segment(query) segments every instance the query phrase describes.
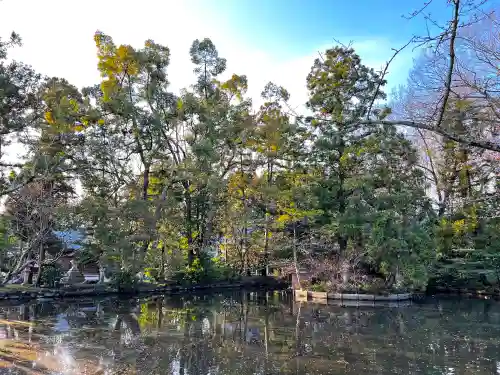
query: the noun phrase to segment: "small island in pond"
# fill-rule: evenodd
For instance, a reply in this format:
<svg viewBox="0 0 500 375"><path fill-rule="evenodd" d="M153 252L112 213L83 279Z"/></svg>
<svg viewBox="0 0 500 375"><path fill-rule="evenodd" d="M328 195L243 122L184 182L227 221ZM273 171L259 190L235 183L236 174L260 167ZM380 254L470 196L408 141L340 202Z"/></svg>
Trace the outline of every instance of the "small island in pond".
<svg viewBox="0 0 500 375"><path fill-rule="evenodd" d="M62 77L44 77L27 64L8 59L14 48L24 48L17 33L0 40L0 198L0 294L47 295L78 291L114 293L190 288L288 285L299 295L342 299L393 296L399 300L415 292L452 292L500 294L500 184L498 179L499 63L490 61L499 47L477 30L498 30L498 22L488 18L468 23L464 18L458 31L447 32L446 41L420 51L405 85L388 97L387 66L379 71L368 65L352 47L336 43L311 60L310 72L301 76L307 84L307 100L298 104L285 87L271 81L259 88L261 95L254 98L254 83L242 72L233 72L211 38L195 39L189 48L194 84L180 91L170 86L170 49L150 39L139 45L119 44L101 30L94 33L95 61L101 78L81 89ZM13 142L25 153L14 163L4 147ZM453 34L462 44L456 45L447 36ZM466 72L475 72L473 83Z"/></svg>

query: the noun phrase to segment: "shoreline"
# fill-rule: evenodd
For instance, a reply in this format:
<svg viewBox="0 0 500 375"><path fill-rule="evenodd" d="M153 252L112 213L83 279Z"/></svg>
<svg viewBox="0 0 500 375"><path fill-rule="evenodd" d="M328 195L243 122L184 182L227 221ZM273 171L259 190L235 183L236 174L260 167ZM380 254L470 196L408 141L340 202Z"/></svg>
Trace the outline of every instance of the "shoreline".
<svg viewBox="0 0 500 375"><path fill-rule="evenodd" d="M382 302L404 301L413 300L413 293L391 293L383 294L344 292L345 293L318 292L306 290L295 290L294 292L294 297L296 301L308 302L309 301L328 301L332 300L341 301L354 301L375 302L384 301Z"/></svg>
<svg viewBox="0 0 500 375"><path fill-rule="evenodd" d="M462 288L433 288L424 292L420 291L396 294L387 293L378 295L363 293L331 293L293 290L286 281L270 277L257 276L248 277L238 281L224 281L200 284L179 284L173 283L159 284L142 284L135 288L119 290L120 289L107 285L92 284L78 285L73 287L55 288L39 288L19 285L0 287L0 301L26 301L33 300L44 301L54 299L119 296L125 297L156 294L175 295L204 291L218 291L244 289L275 290L290 290L296 301L305 302L317 302L324 299L330 301L361 301L365 302L372 301L376 302L417 301L428 297L447 298L463 297L476 299L500 299L500 291L494 290L485 290Z"/></svg>
<svg viewBox="0 0 500 375"><path fill-rule="evenodd" d="M387 303L408 303L421 301L427 298L436 298L440 299L455 298L493 300L500 300L500 292L493 290L472 289L460 288L434 288L431 290L400 293L380 293L382 294L346 292L345 293L317 292L306 290L291 290L293 297L296 302L330 304L345 306L368 306L373 304L377 305Z"/></svg>
<svg viewBox="0 0 500 375"><path fill-rule="evenodd" d="M120 290L117 288L105 285L92 284L61 288L38 288L26 286L14 286L0 287L0 301L17 301L54 299L115 296L129 296L159 294L173 295L206 290L210 291L251 288L256 288L264 290L281 290L286 289L290 286L284 281L270 277L256 277L241 280L236 282L220 282L188 285L174 284L159 285L153 284L143 284L135 288Z"/></svg>
<svg viewBox="0 0 500 375"><path fill-rule="evenodd" d="M429 296L438 296L461 297L476 298L485 299L489 298L494 299L500 299L500 290L496 289L490 290L481 289L465 288L456 288L438 287L434 287L427 290L426 295Z"/></svg>

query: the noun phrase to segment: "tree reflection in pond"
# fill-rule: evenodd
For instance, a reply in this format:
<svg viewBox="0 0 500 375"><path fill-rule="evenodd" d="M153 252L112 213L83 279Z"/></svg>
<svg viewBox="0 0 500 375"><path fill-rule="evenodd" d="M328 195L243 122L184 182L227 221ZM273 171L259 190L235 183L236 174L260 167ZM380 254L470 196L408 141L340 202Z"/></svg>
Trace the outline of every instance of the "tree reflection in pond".
<svg viewBox="0 0 500 375"><path fill-rule="evenodd" d="M492 301L454 300L424 303L401 307L351 308L336 306L293 303L287 295L238 293L227 295L154 298L123 301L117 300L79 301L0 307L0 375L5 367L13 373L28 374L161 374L191 375L308 374L359 374L364 372L382 374L495 374L500 360L500 303Z"/></svg>

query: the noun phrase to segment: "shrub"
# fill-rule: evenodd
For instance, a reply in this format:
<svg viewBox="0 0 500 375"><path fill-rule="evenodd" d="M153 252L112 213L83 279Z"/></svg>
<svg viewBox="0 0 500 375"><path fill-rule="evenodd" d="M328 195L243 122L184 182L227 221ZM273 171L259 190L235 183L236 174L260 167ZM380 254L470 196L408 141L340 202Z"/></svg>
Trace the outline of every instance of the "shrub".
<svg viewBox="0 0 500 375"><path fill-rule="evenodd" d="M173 279L178 282L192 284L205 283L209 283L217 281L226 281L237 280L239 277L235 270L228 266L217 258L209 258L207 255L203 254L196 258L191 266L187 266L173 275Z"/></svg>
<svg viewBox="0 0 500 375"><path fill-rule="evenodd" d="M123 269L114 273L111 278L111 285L118 289L118 291L125 292L123 291L129 292L137 289L137 280L132 270L127 269Z"/></svg>
<svg viewBox="0 0 500 375"><path fill-rule="evenodd" d="M309 289L310 291L319 292L327 292L328 290L326 283L322 282L320 283L314 283L310 285Z"/></svg>
<svg viewBox="0 0 500 375"><path fill-rule="evenodd" d="M56 287L63 275L62 269L59 264L54 263L52 264L48 264L43 266L41 276L41 285L45 285L49 287Z"/></svg>
<svg viewBox="0 0 500 375"><path fill-rule="evenodd" d="M161 281L163 280L159 280L160 270L156 268L151 268L151 267L149 268L145 268L145 270L144 275L149 278L154 280L155 281Z"/></svg>
<svg viewBox="0 0 500 375"><path fill-rule="evenodd" d="M233 268L228 265L219 258L213 258L206 262L206 275L210 280L215 281L234 281L240 279L241 275Z"/></svg>
<svg viewBox="0 0 500 375"><path fill-rule="evenodd" d="M199 283L203 279L204 273L204 269L201 264L200 260L197 257L192 264L193 265L188 265L173 275L173 280L182 283Z"/></svg>

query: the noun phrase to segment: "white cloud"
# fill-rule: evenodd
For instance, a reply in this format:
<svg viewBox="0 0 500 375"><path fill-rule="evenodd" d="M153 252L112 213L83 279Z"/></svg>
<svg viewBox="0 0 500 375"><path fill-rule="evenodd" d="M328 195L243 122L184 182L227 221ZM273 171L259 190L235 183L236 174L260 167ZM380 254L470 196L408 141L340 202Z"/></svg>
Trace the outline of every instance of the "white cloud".
<svg viewBox="0 0 500 375"><path fill-rule="evenodd" d="M85 0L80 2L63 0L4 0L0 5L1 16L0 35L6 36L13 29L21 35L24 45L12 51L11 57L29 64L46 75L63 77L80 87L96 83L99 79L97 70L93 34L98 29L113 37L115 42L141 46L145 40L150 38L169 47L172 55L169 77L174 91L193 83L192 65L189 58L189 49L193 39L208 37L214 41L221 55L229 60L227 73L246 74L249 80L249 95L257 102L264 85L270 80L284 86L291 94L291 101L294 106L302 105L307 99L305 80L314 59L329 46L320 46L306 55L285 62L271 51L252 50L240 44L232 35L223 20L208 18L194 0L176 1L144 0L140 2L133 0L109 0L105 1ZM392 53L389 40L359 40L354 46L367 65L377 68L383 65ZM397 71L405 66L398 61L409 61L403 56L394 63L393 69ZM391 74L397 79L401 79L401 74Z"/></svg>
<svg viewBox="0 0 500 375"><path fill-rule="evenodd" d="M214 19L212 14L208 16L199 5L207 5L196 0L104 0L71 0L0 0L0 36L6 37L14 30L23 38L23 47L10 50L10 57L31 65L39 72L48 76L64 77L78 88L99 83L95 44L92 36L97 29L111 36L117 44L130 44L139 48L148 38L169 47L171 51L171 64L168 70L171 88L174 92L193 83L194 76L189 54L189 49L193 40L208 37L215 43L221 56L228 60L226 75L234 73L247 75L249 82L248 95L259 105L261 92L267 82L271 81L285 87L291 94L290 105L300 113L304 111L304 105L307 100L306 77L314 60L318 54L334 44L320 45L301 56L285 60L278 53L250 48L241 44L223 18ZM382 67L392 54L391 48L398 47L385 39L372 39L352 38L356 41L353 46L366 64L376 69ZM410 65L411 53L404 52L390 68L389 82L392 87L404 80ZM5 150L5 161L16 161L22 152L19 145L14 144ZM296 46L290 46L292 56Z"/></svg>

